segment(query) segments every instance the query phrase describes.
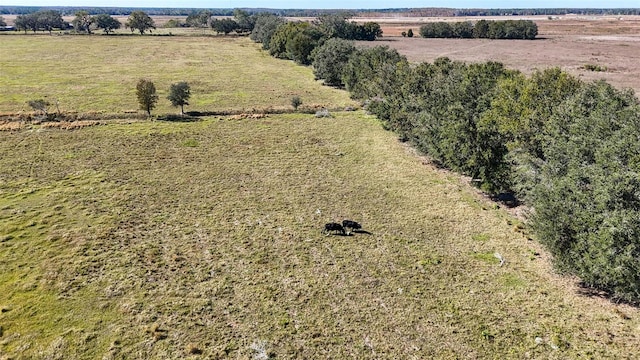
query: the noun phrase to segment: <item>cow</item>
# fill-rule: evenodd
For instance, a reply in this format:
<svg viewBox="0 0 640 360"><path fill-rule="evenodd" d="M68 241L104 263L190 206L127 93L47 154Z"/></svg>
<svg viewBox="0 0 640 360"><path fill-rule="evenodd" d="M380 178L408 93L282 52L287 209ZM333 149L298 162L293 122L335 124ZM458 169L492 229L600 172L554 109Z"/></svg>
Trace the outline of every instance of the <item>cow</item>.
<svg viewBox="0 0 640 360"><path fill-rule="evenodd" d="M345 235L345 231L342 225L335 223L331 222L333 223L329 223L325 224L323 232L324 234L328 235L332 232L338 232L344 235Z"/></svg>
<svg viewBox="0 0 640 360"><path fill-rule="evenodd" d="M342 223L342 227L345 229L350 228L352 231L361 229L362 227L360 224L354 221L348 220L344 220Z"/></svg>

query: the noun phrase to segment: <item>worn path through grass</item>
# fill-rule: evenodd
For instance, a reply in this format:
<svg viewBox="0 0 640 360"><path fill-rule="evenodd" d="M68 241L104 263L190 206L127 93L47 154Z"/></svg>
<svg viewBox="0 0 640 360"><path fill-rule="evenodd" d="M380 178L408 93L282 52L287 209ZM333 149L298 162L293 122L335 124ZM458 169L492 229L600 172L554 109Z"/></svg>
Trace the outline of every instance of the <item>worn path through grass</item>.
<svg viewBox="0 0 640 360"><path fill-rule="evenodd" d="M424 165L374 119L360 113L342 113L326 120L299 114L273 116L258 120L209 119L192 123L145 122L107 125L73 131L48 130L0 133L0 328L0 358L149 358L153 359L204 358L248 358L261 353L277 358L636 358L640 348L638 310L576 295L569 282L552 275L542 250L522 232L513 218L483 199L457 177ZM367 232L346 236L323 236L322 224L347 218L360 222ZM507 260L503 267L493 254L497 252Z"/></svg>

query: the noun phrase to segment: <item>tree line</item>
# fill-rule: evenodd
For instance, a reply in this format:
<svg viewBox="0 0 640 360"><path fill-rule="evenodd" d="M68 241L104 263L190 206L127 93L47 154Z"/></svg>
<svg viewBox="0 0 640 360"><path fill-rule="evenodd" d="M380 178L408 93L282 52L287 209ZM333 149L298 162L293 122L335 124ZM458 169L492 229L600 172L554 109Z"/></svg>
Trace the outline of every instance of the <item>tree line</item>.
<svg viewBox="0 0 640 360"><path fill-rule="evenodd" d="M314 52L314 74L328 85L347 88L353 98L363 101L368 111L376 115L387 129L397 132L401 140L409 142L439 165L470 176L479 187L490 194L510 194L532 207L529 225L539 239L551 252L557 269L564 273L578 275L585 285L609 292L614 298L637 303L640 299L640 166L640 103L631 90L619 90L603 81L585 82L557 68L535 71L530 77L496 62L466 64L441 57L432 63L410 64L404 56L386 46L358 49L350 42L331 38Z"/></svg>
<svg viewBox="0 0 640 360"><path fill-rule="evenodd" d="M91 16L87 11L82 10L75 13L75 17L71 24L63 20L61 12L53 10L44 10L22 15L18 15L14 21L14 25L17 30L27 32L47 31L51 34L53 29L64 30L74 29L77 32L85 32L91 34L93 29L101 29L107 34L120 28L122 25L118 20L107 14L102 14ZM139 11L133 11L124 26L131 28L132 31L137 30L142 34L151 29L155 29L155 25L152 19L145 12Z"/></svg>
<svg viewBox="0 0 640 360"><path fill-rule="evenodd" d="M477 38L500 39L521 39L534 40L538 33L538 29L536 24L530 20L508 20L500 21L480 20L474 23L469 21L459 22L435 22L427 23L421 26L419 31L421 36L425 38Z"/></svg>

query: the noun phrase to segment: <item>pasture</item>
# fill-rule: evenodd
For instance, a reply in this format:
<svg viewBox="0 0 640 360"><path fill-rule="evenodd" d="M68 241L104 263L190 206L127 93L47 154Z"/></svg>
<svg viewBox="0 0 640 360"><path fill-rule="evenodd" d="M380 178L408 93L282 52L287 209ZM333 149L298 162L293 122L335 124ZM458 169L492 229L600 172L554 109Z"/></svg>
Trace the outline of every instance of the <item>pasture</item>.
<svg viewBox="0 0 640 360"><path fill-rule="evenodd" d="M334 117L320 119L304 114L271 115L262 119L208 117L196 122L116 121L71 131L34 126L0 135L0 359L41 359L322 358L638 358L640 346L640 310L586 293L573 280L554 275L544 250L530 238L520 221L478 193L457 175L435 169L364 112L334 112ZM193 111L285 107L294 93L306 103L336 108L351 104L347 94L314 83L311 70L271 58L245 39L157 37L86 37L10 36L2 39L2 45L20 49L26 61L31 50L50 56L49 61L32 59L48 70L32 76L23 62L7 71L24 81L9 83L9 91L0 98L3 111L14 112L34 95L56 90L64 110L116 113L136 107L132 88L143 71L161 89L178 80L193 81ZM321 234L325 222L359 221L365 231L346 236ZM73 69L72 61L57 61L56 49L70 57L82 48L88 59L74 62L84 77L66 73L50 63ZM143 46L166 55L136 62ZM110 49L120 55L108 62L98 61L97 49ZM155 113L175 111L165 102ZM94 75L102 86L92 87Z"/></svg>
<svg viewBox="0 0 640 360"><path fill-rule="evenodd" d="M53 104L50 111L57 111L54 103L58 102L60 111L67 112L121 114L139 111L134 87L140 78L147 78L154 82L160 99L154 113L179 113L179 109L171 107L166 97L171 83L186 81L191 85L192 96L190 104L184 110L207 112L223 110L243 112L261 112L271 109L290 109L292 96L300 96L303 102L302 108L341 107L353 104L345 93L326 87L319 87L314 80L311 69L274 59L247 38L230 38L191 36L143 36L133 35L111 36L63 36L2 34L0 45L3 54L11 54L0 59L0 82L3 86L0 102L0 113L17 113L31 110L27 101L43 98Z"/></svg>

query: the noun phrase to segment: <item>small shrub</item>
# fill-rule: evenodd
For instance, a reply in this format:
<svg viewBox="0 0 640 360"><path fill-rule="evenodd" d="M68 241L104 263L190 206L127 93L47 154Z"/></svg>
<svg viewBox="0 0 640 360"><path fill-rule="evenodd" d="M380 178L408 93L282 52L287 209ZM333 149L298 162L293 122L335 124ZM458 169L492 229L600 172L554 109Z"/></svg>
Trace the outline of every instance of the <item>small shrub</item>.
<svg viewBox="0 0 640 360"><path fill-rule="evenodd" d="M38 99L36 100L32 100L28 101L28 105L35 111L40 111L45 114L47 114L47 110L48 108L51 104L47 101L43 99Z"/></svg>
<svg viewBox="0 0 640 360"><path fill-rule="evenodd" d="M412 29L409 29L407 33L406 32L407 37L411 38L415 35L414 34Z"/></svg>
<svg viewBox="0 0 640 360"><path fill-rule="evenodd" d="M608 70L606 66L602 66L594 64L586 64L582 66L582 69L589 70L587 71L601 72L605 72Z"/></svg>
<svg viewBox="0 0 640 360"><path fill-rule="evenodd" d="M407 36L407 32L404 31L401 33L402 37L406 37Z"/></svg>
<svg viewBox="0 0 640 360"><path fill-rule="evenodd" d="M300 97L298 96L294 96L291 100L291 104L296 112L301 104L302 106L302 101Z"/></svg>

